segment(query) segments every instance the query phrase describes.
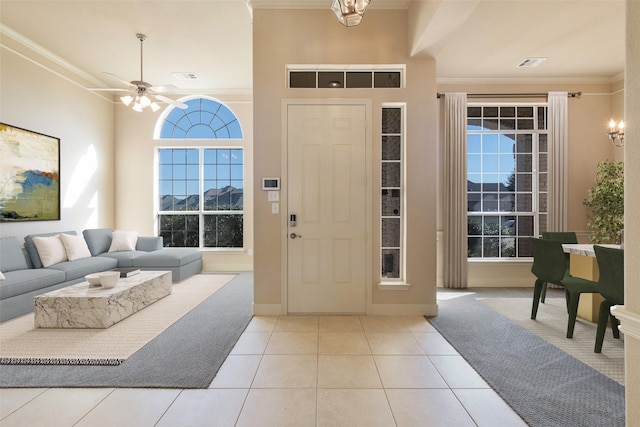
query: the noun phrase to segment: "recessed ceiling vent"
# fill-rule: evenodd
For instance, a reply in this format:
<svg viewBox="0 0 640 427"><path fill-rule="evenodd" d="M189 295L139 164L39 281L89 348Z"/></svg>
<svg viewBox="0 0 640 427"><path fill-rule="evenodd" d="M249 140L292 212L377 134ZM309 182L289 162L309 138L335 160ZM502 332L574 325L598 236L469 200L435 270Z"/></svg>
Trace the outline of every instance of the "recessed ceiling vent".
<svg viewBox="0 0 640 427"><path fill-rule="evenodd" d="M535 57L531 58L526 58L520 62L517 66L517 67L522 68L530 68L539 66L540 64L544 62L548 58L540 57Z"/></svg>
<svg viewBox="0 0 640 427"><path fill-rule="evenodd" d="M199 80L199 78L196 73L188 72L181 73L175 72L174 71L173 75L176 79L181 81L192 80Z"/></svg>

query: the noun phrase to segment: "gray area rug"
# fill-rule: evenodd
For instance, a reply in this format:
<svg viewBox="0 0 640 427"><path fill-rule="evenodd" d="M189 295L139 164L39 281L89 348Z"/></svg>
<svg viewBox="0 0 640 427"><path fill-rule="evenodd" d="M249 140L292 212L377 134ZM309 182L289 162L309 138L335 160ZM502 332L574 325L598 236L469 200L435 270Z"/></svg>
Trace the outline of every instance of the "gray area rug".
<svg viewBox="0 0 640 427"><path fill-rule="evenodd" d="M625 392L623 386L583 363L531 332L502 316L476 300L472 294L439 302L439 314L427 319L476 370L497 393L532 427L612 427L625 425Z"/></svg>
<svg viewBox="0 0 640 427"><path fill-rule="evenodd" d="M253 277L251 273L241 273L192 310L120 365L110 366L0 365L0 387L121 387L154 388L207 388L251 319L253 295Z"/></svg>

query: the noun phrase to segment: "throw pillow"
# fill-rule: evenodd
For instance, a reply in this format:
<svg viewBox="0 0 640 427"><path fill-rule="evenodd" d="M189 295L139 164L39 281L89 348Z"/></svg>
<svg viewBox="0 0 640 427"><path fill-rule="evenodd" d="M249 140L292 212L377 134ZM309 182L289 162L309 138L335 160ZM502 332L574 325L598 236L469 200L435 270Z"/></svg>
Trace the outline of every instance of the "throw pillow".
<svg viewBox="0 0 640 427"><path fill-rule="evenodd" d="M73 235L62 233L59 235L63 244L69 261L73 261L76 260L90 257L91 255L85 240L82 235Z"/></svg>
<svg viewBox="0 0 640 427"><path fill-rule="evenodd" d="M67 261L67 254L59 234L48 237L40 237L34 236L33 241L35 245L44 268L62 262Z"/></svg>
<svg viewBox="0 0 640 427"><path fill-rule="evenodd" d="M112 234L112 241L108 252L131 251L135 250L137 242L137 232L133 231L124 231L114 230Z"/></svg>

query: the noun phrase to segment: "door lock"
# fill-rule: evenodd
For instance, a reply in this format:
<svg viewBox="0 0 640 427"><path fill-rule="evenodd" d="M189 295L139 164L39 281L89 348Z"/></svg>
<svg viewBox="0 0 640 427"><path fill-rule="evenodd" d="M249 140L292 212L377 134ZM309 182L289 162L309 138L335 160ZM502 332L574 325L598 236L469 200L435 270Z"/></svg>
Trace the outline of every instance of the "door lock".
<svg viewBox="0 0 640 427"><path fill-rule="evenodd" d="M294 233L291 233L290 236L291 239L302 238L302 236L298 234Z"/></svg>

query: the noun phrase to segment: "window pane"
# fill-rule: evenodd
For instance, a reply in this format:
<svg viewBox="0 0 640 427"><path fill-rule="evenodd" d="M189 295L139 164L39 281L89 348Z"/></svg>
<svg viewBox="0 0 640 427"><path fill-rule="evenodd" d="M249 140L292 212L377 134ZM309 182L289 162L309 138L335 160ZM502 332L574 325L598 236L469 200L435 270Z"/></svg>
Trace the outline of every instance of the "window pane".
<svg viewBox="0 0 640 427"><path fill-rule="evenodd" d="M497 172L499 171L498 160L499 158L497 154L494 155L490 154L484 154L482 158L482 162L483 172Z"/></svg>
<svg viewBox="0 0 640 427"><path fill-rule="evenodd" d="M219 215L204 215L204 247L221 247L238 248L243 246L243 215L237 214L226 215L223 214Z"/></svg>
<svg viewBox="0 0 640 427"><path fill-rule="evenodd" d="M382 136L382 160L400 160L401 152L401 141L400 136Z"/></svg>
<svg viewBox="0 0 640 427"><path fill-rule="evenodd" d="M481 135L475 134L468 134L467 137L468 153L481 153Z"/></svg>
<svg viewBox="0 0 640 427"><path fill-rule="evenodd" d="M382 257L381 261L382 271L382 277L387 278L400 278L399 260L400 256L400 250L396 249L383 249L381 253Z"/></svg>
<svg viewBox="0 0 640 427"><path fill-rule="evenodd" d="M400 72L374 72L374 84L375 88L401 88L401 76Z"/></svg>
<svg viewBox="0 0 640 427"><path fill-rule="evenodd" d="M346 74L347 82L346 87L351 88L372 88L372 72L347 72Z"/></svg>
<svg viewBox="0 0 640 427"><path fill-rule="evenodd" d="M382 226L382 248L396 248L400 247L400 218L381 218Z"/></svg>
<svg viewBox="0 0 640 427"><path fill-rule="evenodd" d="M481 166L482 159L482 155L478 154L469 154L467 157L467 171L470 173L480 173L482 170L482 164Z"/></svg>
<svg viewBox="0 0 640 427"><path fill-rule="evenodd" d="M382 187L400 187L401 177L401 166L400 162L386 162L382 164Z"/></svg>
<svg viewBox="0 0 640 427"><path fill-rule="evenodd" d="M468 258L482 258L482 237L468 237Z"/></svg>
<svg viewBox="0 0 640 427"><path fill-rule="evenodd" d="M396 189L381 189L381 196L382 210L381 212L382 216L396 216L400 215L400 209L401 203L400 194L400 190Z"/></svg>
<svg viewBox="0 0 640 427"><path fill-rule="evenodd" d="M482 149L483 153L498 153L498 134L486 134L482 136Z"/></svg>
<svg viewBox="0 0 640 427"><path fill-rule="evenodd" d="M383 108L382 113L382 133L389 134L397 134L401 133L401 108Z"/></svg>
<svg viewBox="0 0 640 427"><path fill-rule="evenodd" d="M341 88L345 87L344 82L344 72L324 72L320 71L322 72L318 72L318 88Z"/></svg>
<svg viewBox="0 0 640 427"><path fill-rule="evenodd" d="M199 247L199 242L198 238L199 234L198 215L159 215L159 234L163 239L163 247Z"/></svg>
<svg viewBox="0 0 640 427"><path fill-rule="evenodd" d="M469 212L479 212L482 210L481 199L481 193L468 193L467 197L468 209Z"/></svg>
<svg viewBox="0 0 640 427"><path fill-rule="evenodd" d="M296 72L292 71L289 75L289 84L290 88L316 88L316 73L312 71L308 71L299 72L301 71Z"/></svg>

